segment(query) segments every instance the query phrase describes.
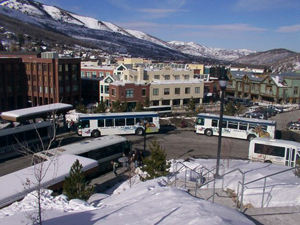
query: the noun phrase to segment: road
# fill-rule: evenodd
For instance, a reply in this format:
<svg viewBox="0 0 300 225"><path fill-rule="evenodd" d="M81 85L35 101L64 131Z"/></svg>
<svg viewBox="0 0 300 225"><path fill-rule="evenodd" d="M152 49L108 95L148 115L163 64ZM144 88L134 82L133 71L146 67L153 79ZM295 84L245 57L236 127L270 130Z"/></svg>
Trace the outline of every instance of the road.
<svg viewBox="0 0 300 225"><path fill-rule="evenodd" d="M168 159L178 159L180 158L185 159L189 157L206 158L216 158L218 140L217 136L209 137L197 134L195 132L184 129L165 129L156 134L150 134L146 136L146 155L149 154L149 145L153 139L157 140L165 151ZM248 154L249 141L230 138L222 138L221 158L228 158L247 159ZM0 162L0 177L8 173L30 166L32 158L20 157L4 162ZM297 120L300 116L299 110L295 111L279 114L269 120L277 120L277 129L284 130L288 122L291 121ZM144 136L129 135L124 136L133 142L133 149L137 149L144 150ZM82 140L83 139L74 134L64 134L62 137L62 145L63 145Z"/></svg>

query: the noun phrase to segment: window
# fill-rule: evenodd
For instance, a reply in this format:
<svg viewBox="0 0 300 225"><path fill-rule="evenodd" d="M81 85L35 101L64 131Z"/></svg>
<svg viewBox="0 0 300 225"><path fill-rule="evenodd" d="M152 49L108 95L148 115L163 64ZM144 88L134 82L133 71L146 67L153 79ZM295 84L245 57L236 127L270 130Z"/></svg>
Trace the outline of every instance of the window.
<svg viewBox="0 0 300 225"><path fill-rule="evenodd" d="M218 127L218 120L212 120L212 127Z"/></svg>
<svg viewBox="0 0 300 225"><path fill-rule="evenodd" d="M239 130L247 130L247 125L249 124L245 123L239 123Z"/></svg>
<svg viewBox="0 0 300 225"><path fill-rule="evenodd" d="M103 93L103 85L100 85L100 92Z"/></svg>
<svg viewBox="0 0 300 225"><path fill-rule="evenodd" d="M43 91L43 87L41 86L39 86L39 92L42 93Z"/></svg>
<svg viewBox="0 0 300 225"><path fill-rule="evenodd" d="M110 76L110 72L106 72L106 76Z"/></svg>
<svg viewBox="0 0 300 225"><path fill-rule="evenodd" d="M195 93L200 93L200 87L195 87Z"/></svg>
<svg viewBox="0 0 300 225"><path fill-rule="evenodd" d="M160 75L154 75L154 79L158 79L159 80L160 79Z"/></svg>
<svg viewBox="0 0 300 225"><path fill-rule="evenodd" d="M91 72L88 72L86 73L88 78L91 78Z"/></svg>
<svg viewBox="0 0 300 225"><path fill-rule="evenodd" d="M124 80L127 80L128 78L126 74L124 77Z"/></svg>
<svg viewBox="0 0 300 225"><path fill-rule="evenodd" d="M126 120L126 124L127 126L134 125L135 124L134 119L135 118L127 118Z"/></svg>
<svg viewBox="0 0 300 225"><path fill-rule="evenodd" d="M175 88L175 94L180 94L180 88Z"/></svg>
<svg viewBox="0 0 300 225"><path fill-rule="evenodd" d="M45 93L48 93L48 87L44 87L45 91Z"/></svg>
<svg viewBox="0 0 300 225"><path fill-rule="evenodd" d="M62 72L62 65L59 65L59 72Z"/></svg>
<svg viewBox="0 0 300 225"><path fill-rule="evenodd" d="M164 88L164 95L169 95L170 93L170 89L168 88Z"/></svg>
<svg viewBox="0 0 300 225"><path fill-rule="evenodd" d="M75 74L72 75L72 80L75 81L77 81L77 75Z"/></svg>
<svg viewBox="0 0 300 225"><path fill-rule="evenodd" d="M115 126L125 126L125 118L121 118L123 119L115 119Z"/></svg>
<svg viewBox="0 0 300 225"><path fill-rule="evenodd" d="M77 69L77 65L75 64L73 65L72 66L72 71L76 71Z"/></svg>
<svg viewBox="0 0 300 225"><path fill-rule="evenodd" d="M142 95L143 97L146 96L146 89L142 89Z"/></svg>
<svg viewBox="0 0 300 225"><path fill-rule="evenodd" d="M153 95L155 96L159 95L159 89L158 88L154 88L153 91Z"/></svg>
<svg viewBox="0 0 300 225"><path fill-rule="evenodd" d="M263 154L276 156L280 157L284 157L285 153L285 147L275 146L269 146L261 144L256 143L254 147L254 152L258 154Z"/></svg>
<svg viewBox="0 0 300 225"><path fill-rule="evenodd" d="M105 93L108 94L109 94L109 86L105 86Z"/></svg>
<svg viewBox="0 0 300 225"><path fill-rule="evenodd" d="M205 119L203 118L198 118L196 122L197 125L204 125Z"/></svg>
<svg viewBox="0 0 300 225"><path fill-rule="evenodd" d="M50 93L53 94L53 87L50 87Z"/></svg>
<svg viewBox="0 0 300 225"><path fill-rule="evenodd" d="M78 85L73 85L73 91L78 91L79 87L78 89Z"/></svg>
<svg viewBox="0 0 300 225"><path fill-rule="evenodd" d="M38 71L42 71L42 65L40 64L38 64Z"/></svg>
<svg viewBox="0 0 300 225"><path fill-rule="evenodd" d="M185 90L185 94L190 94L190 87L186 87Z"/></svg>
<svg viewBox="0 0 300 225"><path fill-rule="evenodd" d="M114 88L112 88L112 96L116 96L116 89Z"/></svg>
<svg viewBox="0 0 300 225"><path fill-rule="evenodd" d="M65 68L66 73L68 70L68 65L66 63Z"/></svg>
<svg viewBox="0 0 300 225"><path fill-rule="evenodd" d="M235 129L239 128L238 127L238 123L236 122L228 122L228 128Z"/></svg>
<svg viewBox="0 0 300 225"><path fill-rule="evenodd" d="M114 122L113 119L106 119L105 122L106 127L110 127L114 126Z"/></svg>
<svg viewBox="0 0 300 225"><path fill-rule="evenodd" d="M104 119L99 119L98 122L98 127L104 127Z"/></svg>
<svg viewBox="0 0 300 225"><path fill-rule="evenodd" d="M174 78L176 80L180 80L180 75L175 75Z"/></svg>
<svg viewBox="0 0 300 225"><path fill-rule="evenodd" d="M165 75L165 80L170 80L170 75Z"/></svg>
<svg viewBox="0 0 300 225"><path fill-rule="evenodd" d="M126 98L133 98L133 89L128 89L130 90L126 90Z"/></svg>
<svg viewBox="0 0 300 225"><path fill-rule="evenodd" d="M31 79L31 75L27 75L27 80L30 81Z"/></svg>
<svg viewBox="0 0 300 225"><path fill-rule="evenodd" d="M63 93L63 87L59 87L59 93Z"/></svg>
<svg viewBox="0 0 300 225"><path fill-rule="evenodd" d="M95 78L97 73L94 71L92 73L92 77Z"/></svg>
<svg viewBox="0 0 300 225"><path fill-rule="evenodd" d="M66 86L66 92L70 92L70 86Z"/></svg>
<svg viewBox="0 0 300 225"><path fill-rule="evenodd" d="M88 120L84 120L82 121L81 122L81 128L89 128L90 126L90 121Z"/></svg>
<svg viewBox="0 0 300 225"><path fill-rule="evenodd" d="M85 72L83 71L81 71L81 77L85 77Z"/></svg>
<svg viewBox="0 0 300 225"><path fill-rule="evenodd" d="M298 95L298 87L294 87L294 95Z"/></svg>
<svg viewBox="0 0 300 225"><path fill-rule="evenodd" d="M190 79L189 75L185 75L184 78L185 80L189 80Z"/></svg>
<svg viewBox="0 0 300 225"><path fill-rule="evenodd" d="M99 77L103 77L104 73L105 72L99 72Z"/></svg>

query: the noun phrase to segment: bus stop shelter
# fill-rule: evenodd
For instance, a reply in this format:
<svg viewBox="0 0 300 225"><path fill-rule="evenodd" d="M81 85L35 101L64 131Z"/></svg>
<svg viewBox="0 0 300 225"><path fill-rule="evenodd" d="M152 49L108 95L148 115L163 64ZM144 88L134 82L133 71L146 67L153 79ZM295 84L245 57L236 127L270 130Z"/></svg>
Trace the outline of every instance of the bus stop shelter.
<svg viewBox="0 0 300 225"><path fill-rule="evenodd" d="M8 121L13 122L26 123L26 121L31 120L35 121L35 119L40 118L44 119L44 121L47 117L52 116L63 114L64 116L64 125L65 123L65 115L68 111L73 109L73 106L69 104L61 103L53 103L55 104L50 104L46 105L27 108L26 108L15 110L4 112L1 113L1 118Z"/></svg>

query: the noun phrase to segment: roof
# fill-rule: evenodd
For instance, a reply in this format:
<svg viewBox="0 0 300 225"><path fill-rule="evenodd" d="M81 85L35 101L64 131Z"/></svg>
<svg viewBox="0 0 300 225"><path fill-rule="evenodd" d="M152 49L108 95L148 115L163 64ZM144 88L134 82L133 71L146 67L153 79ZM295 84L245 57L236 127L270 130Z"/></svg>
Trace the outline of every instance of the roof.
<svg viewBox="0 0 300 225"><path fill-rule="evenodd" d="M27 108L26 108L15 110L4 112L3 111L1 115L2 119L15 122L23 122L30 119L47 117L50 114L55 112L57 114L65 113L73 109L73 106L69 104L61 103L55 103L53 104L52 104Z"/></svg>
<svg viewBox="0 0 300 225"><path fill-rule="evenodd" d="M235 79L239 79L241 80L246 74L250 80L258 82L262 81L264 78L265 77L260 77L256 75L252 72L240 71L231 71L230 73Z"/></svg>
<svg viewBox="0 0 300 225"><path fill-rule="evenodd" d="M138 117L154 116L158 117L158 114L155 112L123 112L121 113L108 113L90 114L83 114L79 115L79 119L82 118L87 119L91 119L101 117L115 118L116 117L133 117L131 118Z"/></svg>

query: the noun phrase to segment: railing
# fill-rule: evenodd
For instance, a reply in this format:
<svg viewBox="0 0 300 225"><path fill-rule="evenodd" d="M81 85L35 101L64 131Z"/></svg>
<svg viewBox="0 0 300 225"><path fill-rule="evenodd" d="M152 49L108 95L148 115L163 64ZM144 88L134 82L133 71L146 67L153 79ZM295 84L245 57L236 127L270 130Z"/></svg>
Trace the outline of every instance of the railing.
<svg viewBox="0 0 300 225"><path fill-rule="evenodd" d="M244 177L242 183L240 182L238 183L237 196L237 201L239 198L239 189L240 183L242 186L241 198L240 205L240 211L242 211L243 203L244 192L244 188L245 186L258 181L263 180L264 180L264 186L262 187L263 189L262 197L261 208L263 208L263 205L265 193L266 188L267 178L283 173L293 170L298 169L300 169L300 166L296 166L296 167L291 168L278 172L268 175L246 183L244 183Z"/></svg>

